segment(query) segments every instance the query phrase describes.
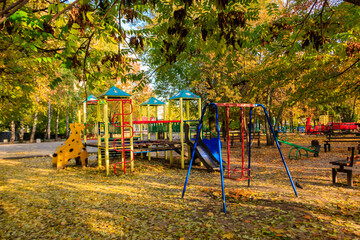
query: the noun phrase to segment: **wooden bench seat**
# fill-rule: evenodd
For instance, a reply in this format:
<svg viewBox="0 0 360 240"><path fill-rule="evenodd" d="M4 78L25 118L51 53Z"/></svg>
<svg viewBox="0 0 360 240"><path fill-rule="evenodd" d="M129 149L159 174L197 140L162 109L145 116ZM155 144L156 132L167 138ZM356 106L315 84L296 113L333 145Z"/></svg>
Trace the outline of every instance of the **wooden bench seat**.
<svg viewBox="0 0 360 240"><path fill-rule="evenodd" d="M354 166L358 164L360 164L360 155L356 155L355 154L355 147L349 147L348 150L352 152L351 153L350 158L348 155L346 159L344 159L335 161L331 161L330 164L337 166L332 168L332 180L334 185L337 181L337 173L340 172L347 173L347 182L348 186L352 187L353 185L353 174ZM359 153L360 154L360 149L358 146Z"/></svg>
<svg viewBox="0 0 360 240"><path fill-rule="evenodd" d="M327 140L324 141L324 152L331 151L331 147L330 143L333 142L346 142L344 143L356 142L360 144L360 135L359 137L358 133L352 133L350 134L328 134L327 136Z"/></svg>

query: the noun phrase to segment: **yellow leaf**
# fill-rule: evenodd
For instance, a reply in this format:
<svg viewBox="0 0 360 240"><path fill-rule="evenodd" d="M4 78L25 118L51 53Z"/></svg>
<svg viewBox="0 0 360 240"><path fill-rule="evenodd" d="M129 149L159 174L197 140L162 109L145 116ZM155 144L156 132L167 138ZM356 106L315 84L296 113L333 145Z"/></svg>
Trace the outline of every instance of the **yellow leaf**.
<svg viewBox="0 0 360 240"><path fill-rule="evenodd" d="M234 236L230 233L226 233L228 234L224 234L222 237L222 238L227 239L232 239Z"/></svg>

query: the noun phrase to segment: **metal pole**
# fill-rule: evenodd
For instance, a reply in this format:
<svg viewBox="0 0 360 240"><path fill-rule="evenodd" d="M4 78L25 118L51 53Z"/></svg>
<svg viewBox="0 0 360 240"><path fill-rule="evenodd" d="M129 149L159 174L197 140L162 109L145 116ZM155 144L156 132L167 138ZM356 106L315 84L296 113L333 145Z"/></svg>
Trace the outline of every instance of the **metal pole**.
<svg viewBox="0 0 360 240"><path fill-rule="evenodd" d="M285 168L288 176L290 180L292 186L296 196L298 196L298 194L296 188L294 184L289 170L286 163L285 159L283 155L277 138L272 125L266 109L264 105L260 104L256 104L256 108L257 107L259 106L263 108L264 112L271 130L276 143L278 149L280 154Z"/></svg>
<svg viewBox="0 0 360 240"><path fill-rule="evenodd" d="M243 179L244 171L244 108L240 108L241 112L241 138L242 144L241 142L242 146L242 164L241 179Z"/></svg>
<svg viewBox="0 0 360 240"><path fill-rule="evenodd" d="M163 105L164 120L168 119L167 118L166 111L166 105ZM166 129L164 129L164 138L166 141L168 134L168 132L167 134ZM166 151L164 152L165 156L165 160L169 159L168 158L168 151ZM168 127L170 125L169 123Z"/></svg>
<svg viewBox="0 0 360 240"><path fill-rule="evenodd" d="M183 98L180 98L180 128L180 132L181 148L181 169L185 168L184 167L184 132L183 125L184 127L183 107Z"/></svg>
<svg viewBox="0 0 360 240"><path fill-rule="evenodd" d="M140 139L142 143L143 140L143 124L140 124ZM142 113L142 106L140 106L140 119L141 117L140 121L142 121L142 116L143 118ZM141 152L141 160L143 157L143 152Z"/></svg>
<svg viewBox="0 0 360 240"><path fill-rule="evenodd" d="M121 98L120 103L120 125L121 143L122 149L121 153L122 163L122 168L125 174L125 139L125 130L124 123L125 125L124 112L124 102ZM113 125L115 126L115 124L113 121Z"/></svg>
<svg viewBox="0 0 360 240"><path fill-rule="evenodd" d="M151 136L150 129L150 123L148 123L148 138L149 148L148 146L149 150L151 148L150 141ZM147 104L147 116L149 122L150 120L150 106L151 105ZM151 152L148 152L148 159L150 162L151 158Z"/></svg>
<svg viewBox="0 0 360 240"><path fill-rule="evenodd" d="M190 103L188 99L186 102L186 120L191 120L190 117ZM188 161L192 160L191 159L190 155L191 149L189 145L187 147ZM190 122L188 123L189 125L189 131L188 133L191 140L191 133Z"/></svg>
<svg viewBox="0 0 360 240"><path fill-rule="evenodd" d="M97 103L97 128L96 132L97 136L98 154L98 167L100 171L102 163L101 148L101 139L102 137L100 132L101 130L100 123L101 125L101 117L100 104L100 100L98 100Z"/></svg>
<svg viewBox="0 0 360 240"><path fill-rule="evenodd" d="M130 142L130 148L131 150L130 155L130 159L131 163L130 164L130 169L132 173L134 170L134 148L133 137L134 133L133 124L133 111L132 100L130 96L130 106L131 112L129 117L130 131L130 137L131 135Z"/></svg>
<svg viewBox="0 0 360 240"><path fill-rule="evenodd" d="M156 122L158 119L158 107L156 104L155 108L156 114ZM160 128L161 127L159 127L156 132L156 140L160 139L159 138L159 133L158 132ZM159 158L159 151L156 152L156 157ZM160 124L158 125L160 126Z"/></svg>
<svg viewBox="0 0 360 240"><path fill-rule="evenodd" d="M228 166L228 178L230 178L230 147L229 130L229 107L226 107L226 116L227 132L227 150Z"/></svg>
<svg viewBox="0 0 360 240"><path fill-rule="evenodd" d="M121 124L120 122L121 130L120 128L121 134L121 140L122 150L121 155L122 153L122 159L123 163L122 166L124 174L126 173L125 155L125 121L124 116L125 118L124 107L124 102L123 100L119 100L121 101L120 113L121 118L120 116ZM113 124L115 125L114 122Z"/></svg>
<svg viewBox="0 0 360 240"><path fill-rule="evenodd" d="M223 210L225 214L226 212L226 207L225 190L224 182L223 171L223 163L221 149L221 144L220 133L219 122L218 109L216 104L213 103L209 105L213 105L215 106L216 114L217 125L218 141L219 159L221 175L221 182L222 190L223 206Z"/></svg>
<svg viewBox="0 0 360 240"><path fill-rule="evenodd" d="M86 111L86 99L83 104L83 113L84 113L83 117L83 121L85 126L84 135L84 142L86 143L87 136L85 135L87 134L86 125L87 120L86 115L87 114Z"/></svg>
<svg viewBox="0 0 360 240"><path fill-rule="evenodd" d="M200 120L202 112L202 107L201 98L199 98L198 101L198 119ZM200 139L202 136L202 127L200 130ZM203 164L204 163L200 162L200 166L203 166Z"/></svg>
<svg viewBox="0 0 360 240"><path fill-rule="evenodd" d="M108 105L107 96L105 96L104 114L104 121L105 127L104 125L105 131L104 139L105 141L105 158L106 172L106 176L109 176L109 128L108 111Z"/></svg>
<svg viewBox="0 0 360 240"><path fill-rule="evenodd" d="M78 119L78 123L81 124L81 107L79 107L77 111Z"/></svg>
<svg viewBox="0 0 360 240"><path fill-rule="evenodd" d="M172 126L172 122L169 123L169 141L171 142L173 141ZM172 103L170 99L169 102L169 110L168 115L169 121L171 121L171 115L172 111L171 106L172 108ZM173 164L173 151L170 151L170 166L174 165Z"/></svg>
<svg viewBox="0 0 360 240"><path fill-rule="evenodd" d="M251 140L252 124L252 112L253 108L251 107L250 107L249 116L249 147L248 164L248 178L249 176L248 183L248 187L250 187L250 179L251 163Z"/></svg>
<svg viewBox="0 0 360 240"><path fill-rule="evenodd" d="M188 170L187 175L184 186L182 195L182 199L184 197L186 190L186 188L190 174L192 165L194 160L194 157L199 137L200 137L201 128L203 121L203 117L207 107L212 105L215 106L216 112L217 125L218 141L219 159L221 175L222 196L223 200L223 210L225 214L226 212L226 207L225 190L223 174L223 168L222 163L223 165L221 150L220 132L219 125L218 110L216 104L212 103L209 103L204 106L200 120L196 138L194 145L193 152L192 150L192 155Z"/></svg>

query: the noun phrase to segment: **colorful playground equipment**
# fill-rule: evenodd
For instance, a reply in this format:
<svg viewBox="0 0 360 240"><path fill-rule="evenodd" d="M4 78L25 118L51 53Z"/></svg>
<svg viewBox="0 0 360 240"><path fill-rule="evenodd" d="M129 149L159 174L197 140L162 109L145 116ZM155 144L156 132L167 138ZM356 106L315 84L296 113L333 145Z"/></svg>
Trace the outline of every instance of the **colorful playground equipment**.
<svg viewBox="0 0 360 240"><path fill-rule="evenodd" d="M213 138L209 140L204 138L204 139L199 138L196 146L192 143L189 135L190 131L190 126L187 124L184 125L185 135L185 142L187 143L191 150L188 152L190 152L195 148L195 158L197 158L203 163L206 168L212 171L219 170L220 170L220 163L217 142L216 138Z"/></svg>
<svg viewBox="0 0 360 240"><path fill-rule="evenodd" d="M58 170L65 168L67 164L70 159L75 158L78 165L79 160L84 168L87 164L88 154L86 149L82 143L81 138L81 131L84 131L85 126L82 124L75 123L70 125L71 132L69 138L62 144L57 147L53 155L52 161L53 167L57 167Z"/></svg>
<svg viewBox="0 0 360 240"><path fill-rule="evenodd" d="M322 123L316 125L313 129L310 123L311 119L311 117L309 117L307 118L306 129L306 134L321 134L321 133L325 134L330 133L336 131L344 132L345 131L353 131L358 130L358 124L355 122L347 122L343 123L335 122L329 122L325 125ZM325 121L327 120L322 120Z"/></svg>
<svg viewBox="0 0 360 240"><path fill-rule="evenodd" d="M153 122L148 122L147 127L147 140L151 140L151 133L155 131L156 137L155 135L156 141L159 137L159 132L154 130L156 127L163 123L158 122L159 118L158 117L158 108L159 106L163 106L163 113L165 110L165 103L153 97L151 97L151 98L140 104L140 114L142 117L142 111L143 107L146 107L146 121L150 121L151 119L151 107L155 107L155 118ZM144 141L143 132L143 124L140 123L140 137L141 141ZM151 160L151 151L149 151L148 158L148 160ZM159 155L159 151L156 152L157 158ZM143 157L143 151L140 156ZM149 145L150 150L152 146Z"/></svg>
<svg viewBox="0 0 360 240"><path fill-rule="evenodd" d="M148 159L151 160L150 152L156 152L158 157L160 151L164 151L166 160L170 150L170 164L173 165L173 151L180 153L181 169L185 164L184 123L197 122L199 121L193 117L197 114L191 114L190 109L190 101L196 100L198 104L198 115L201 116L201 98L198 96L186 90L182 90L169 99L169 105L167 110L164 103L157 99L152 97L140 105L140 120L133 122L133 105L131 95L114 86L97 98L92 95L83 102L83 112L80 107L78 110L78 122L86 124L88 132L84 136L85 146L98 148L98 165L101 170L103 158L105 162L106 175L109 175L109 160L110 152L114 155L121 155L121 161L114 164L114 173L117 174L117 166L120 166L125 174L126 164L130 163L130 170L133 171L134 167L134 154L138 154L148 153ZM87 123L86 106L96 105L96 123ZM179 101L180 115L180 120L173 120L173 110ZM158 111L158 106L163 106L163 111L165 120L159 120ZM174 139L173 132L179 132L179 137ZM89 139L97 139L97 143L86 141ZM151 109L155 109L155 116L151 115ZM155 133L155 139L152 139L152 133ZM159 139L159 133L161 133L163 139ZM110 148L109 140L113 142ZM186 110L184 112L184 102ZM111 109L113 113L111 116Z"/></svg>
<svg viewBox="0 0 360 240"><path fill-rule="evenodd" d="M314 153L314 157L318 157L319 156L320 146L319 142L316 140L312 140L311 145L312 146L306 147L305 147L291 143L286 141L280 140L278 139L279 142L282 143L292 146L292 147L289 152L289 159L292 158L298 159L298 154L301 158L302 155L306 154L307 157L309 157L309 152ZM294 149L295 153L293 156L292 153ZM305 153L302 153L303 152Z"/></svg>
<svg viewBox="0 0 360 240"><path fill-rule="evenodd" d="M275 140L281 158L288 176L293 189L296 196L298 196L296 189L289 170L286 164L285 159L282 153L278 140L265 107L261 104L250 104L242 103L238 104L232 103L208 103L203 108L199 124L197 131L196 139L194 144L191 156L190 164L188 170L182 194L182 198L184 197L192 166L195 157L196 151L197 146L199 142L203 122L203 118L207 108L214 107L216 113L217 133L216 144L213 145L213 149L217 150L219 158L218 157L218 162L223 163L221 151L220 132L218 111L218 107L226 107L227 117L227 124L228 126L229 112L229 107L237 107L241 108L242 113L244 108L250 108L249 113L249 124L250 134L252 130L252 112L253 108L257 107L261 107L264 111L265 116ZM248 165L246 168L244 165L244 158L242 155L242 165L241 169L236 169L241 171L246 177L243 178L243 180L248 180L248 186L250 186L251 159L251 133L249 137L248 160ZM223 210L226 214L226 207L225 192L223 168L222 164L219 164L220 168L220 173L222 193ZM230 153L230 143L228 139L227 143L228 159L228 173L229 175ZM229 126L227 129L227 135L229 130ZM243 119L243 112L241 117ZM242 144L242 148L244 147ZM246 171L246 175L244 174ZM229 139L229 137L226 138Z"/></svg>

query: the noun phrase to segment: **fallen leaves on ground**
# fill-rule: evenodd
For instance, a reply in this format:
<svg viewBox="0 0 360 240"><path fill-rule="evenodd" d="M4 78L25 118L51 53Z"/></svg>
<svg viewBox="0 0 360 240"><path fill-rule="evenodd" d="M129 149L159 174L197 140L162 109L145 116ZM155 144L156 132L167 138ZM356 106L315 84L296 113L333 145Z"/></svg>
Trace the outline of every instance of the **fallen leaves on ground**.
<svg viewBox="0 0 360 240"><path fill-rule="evenodd" d="M288 166L294 179L300 181L304 188L298 189L299 197L295 197L289 181L276 148L264 146L260 149L253 149L252 156L251 188L247 187L247 181L236 181L225 179L227 206L227 214L222 213L222 197L219 174L197 169L192 170L184 200L181 196L187 171L169 167L165 160L135 160L136 171L125 175L104 177L104 172L92 167L81 169L70 163L67 169L60 171L51 168L51 158L0 160L0 239L7 239L130 239L300 239L353 239L360 238L360 211L359 176L355 177L353 189L342 185L332 185L329 161L343 157L347 147L340 144L329 153L321 152L318 158L302 156L300 160L287 160ZM293 138L294 142L305 146L312 138ZM239 164L237 148L232 148L232 164ZM346 184L346 175L340 175L339 180ZM290 149L286 146L282 146L285 157Z"/></svg>

